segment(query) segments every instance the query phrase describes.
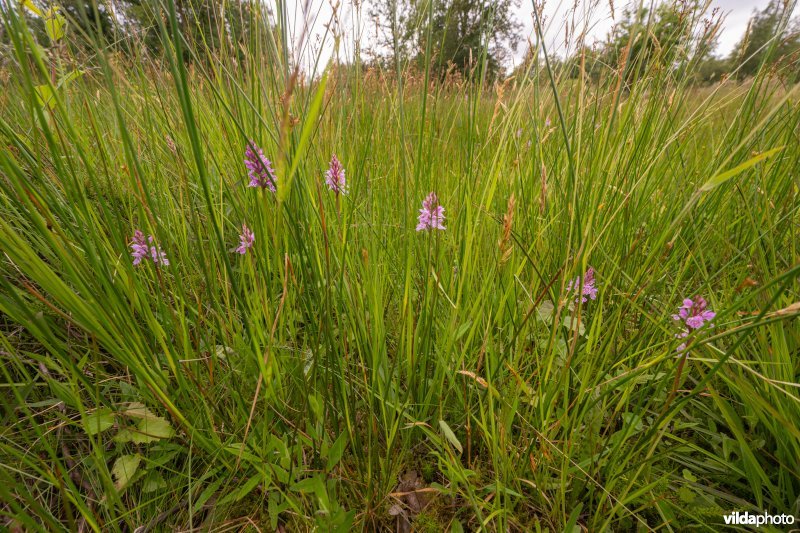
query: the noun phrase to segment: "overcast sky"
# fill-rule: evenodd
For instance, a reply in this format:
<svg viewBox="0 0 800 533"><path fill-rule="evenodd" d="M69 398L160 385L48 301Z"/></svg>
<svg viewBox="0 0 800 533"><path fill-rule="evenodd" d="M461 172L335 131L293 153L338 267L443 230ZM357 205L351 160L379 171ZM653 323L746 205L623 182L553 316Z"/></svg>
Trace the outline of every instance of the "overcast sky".
<svg viewBox="0 0 800 533"><path fill-rule="evenodd" d="M770 0L713 0L712 8L717 7L725 17L722 32L719 37L717 54L726 55L732 50L746 30L749 20L755 9L763 9ZM619 0L614 1L614 19L612 14L608 0L578 0L578 14L589 11L590 43L594 40L603 40L615 22L619 21L625 8L633 3ZM552 0L546 3L545 14L553 22L546 32L548 39L559 48L563 47L563 26L567 12L574 1L559 2ZM516 10L517 18L523 23L525 37L534 35L531 2L523 0L521 7ZM524 53L524 48L516 54L520 59ZM581 24L580 15L575 24Z"/></svg>
<svg viewBox="0 0 800 533"><path fill-rule="evenodd" d="M375 24L370 20L369 11L371 3L379 0L360 0L361 10L355 9L351 0L288 0L290 25L295 31L294 41L299 40L303 17L301 5L309 5L307 17L313 24L305 39L306 45L303 51L304 58L316 57L316 50L321 49L321 57L323 64L332 56L334 48L332 38L325 38L325 24L332 18L331 2L340 4L338 11L340 26L347 36L340 42L339 54L347 58L352 57L353 35L359 33L362 49L368 48L375 43ZM624 0L614 0L614 18L608 0L547 0L545 6L545 34L549 52L564 51L564 25L566 21L574 22L579 29L588 21L588 44L603 40L614 23L619 21L625 8L633 4ZM713 0L712 6L720 9L725 18L716 53L720 55L727 55L746 31L748 21L756 9L763 9L770 0ZM520 45L512 60L519 63L527 48L527 41L535 36L531 0L522 0L520 7L515 10L516 17L523 26ZM577 10L566 18L572 7L577 2ZM274 5L274 0L268 0L268 4Z"/></svg>

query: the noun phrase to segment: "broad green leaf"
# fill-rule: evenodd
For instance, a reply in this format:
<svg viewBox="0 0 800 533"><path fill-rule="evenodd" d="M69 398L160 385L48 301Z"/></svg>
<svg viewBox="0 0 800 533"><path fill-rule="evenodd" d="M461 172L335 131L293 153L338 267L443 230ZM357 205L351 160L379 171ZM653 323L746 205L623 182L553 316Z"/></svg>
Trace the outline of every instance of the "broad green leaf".
<svg viewBox="0 0 800 533"><path fill-rule="evenodd" d="M629 427L633 428L633 433L637 433L643 430L644 426L640 415L628 412L625 412L621 415L623 420L625 428Z"/></svg>
<svg viewBox="0 0 800 533"><path fill-rule="evenodd" d="M577 330L580 336L585 336L585 327L582 321L578 319L577 320L570 316L565 316L563 321L563 325L572 331Z"/></svg>
<svg viewBox="0 0 800 533"><path fill-rule="evenodd" d="M105 431L112 427L114 425L115 419L113 414L109 408L102 408L97 410L83 418L82 425L85 432L90 435L95 435Z"/></svg>
<svg viewBox="0 0 800 533"><path fill-rule="evenodd" d="M153 469L147 476L144 480L142 486L142 491L145 493L153 492L167 487L167 484L162 475L157 471Z"/></svg>
<svg viewBox="0 0 800 533"><path fill-rule="evenodd" d="M751 167L783 150L784 146L781 146L761 153L745 162L729 170L715 176L708 180L700 189L700 191L706 192L725 182Z"/></svg>
<svg viewBox="0 0 800 533"><path fill-rule="evenodd" d="M269 492L268 510L270 525L273 531L277 530L277 526L281 514L292 506L287 502L282 500L282 496L276 491Z"/></svg>
<svg viewBox="0 0 800 533"><path fill-rule="evenodd" d="M333 533L354 531L352 525L354 520L356 511L354 509L349 511L339 508L331 518L321 525L327 528ZM324 515L318 515L318 520L324 520Z"/></svg>
<svg viewBox="0 0 800 533"><path fill-rule="evenodd" d="M137 454L135 455L125 455L118 458L114 464L112 471L112 475L115 481L115 486L118 491L122 491L129 485L141 462L141 456Z"/></svg>
<svg viewBox="0 0 800 533"><path fill-rule="evenodd" d="M562 359L566 357L568 353L568 347L566 342L562 336L559 336L554 345L554 353Z"/></svg>
<svg viewBox="0 0 800 533"><path fill-rule="evenodd" d="M84 75L84 70L73 70L64 76L60 79L57 85L57 89L59 89Z"/></svg>
<svg viewBox="0 0 800 533"><path fill-rule="evenodd" d="M458 450L459 454L463 453L463 447L458 439L455 434L449 426L444 420L440 420L439 424L445 436L450 443Z"/></svg>
<svg viewBox="0 0 800 533"><path fill-rule="evenodd" d="M681 486L678 491L678 495L681 501L685 503L692 503L695 499L695 494L689 487L685 486Z"/></svg>
<svg viewBox="0 0 800 533"><path fill-rule="evenodd" d="M188 452L186 449L179 445L163 442L153 447L152 451L148 457L148 464L150 467L163 466L172 461L178 455L183 455ZM208 472L212 472L216 471L213 469Z"/></svg>
<svg viewBox="0 0 800 533"><path fill-rule="evenodd" d="M175 433L175 432L170 423L163 417L156 417L152 418L143 418L139 423L137 427L145 435L159 439L166 439L172 437Z"/></svg>
<svg viewBox="0 0 800 533"><path fill-rule="evenodd" d="M136 428L130 427L123 429L115 436L114 440L121 443L130 442L141 444L145 444L155 442L161 439L167 439L173 436L175 432L169 422L162 417L155 416L143 406L134 408L134 412L138 414L141 419ZM131 416L127 410L125 414Z"/></svg>
<svg viewBox="0 0 800 533"><path fill-rule="evenodd" d="M126 416L135 418L154 419L159 418L156 414L151 411L143 404L139 402L132 402L127 408L122 411L122 414Z"/></svg>
<svg viewBox="0 0 800 533"><path fill-rule="evenodd" d="M348 437L347 433L343 431L330 447L327 456L327 469L330 470L338 464L347 445L348 441Z"/></svg>
<svg viewBox="0 0 800 533"><path fill-rule="evenodd" d="M542 321L546 323L550 323L555 308L553 303L549 300L544 300L537 309L537 318Z"/></svg>
<svg viewBox="0 0 800 533"><path fill-rule="evenodd" d="M39 105L52 109L55 107L56 103L55 97L53 91L49 85L37 85L35 89L36 94Z"/></svg>
<svg viewBox="0 0 800 533"><path fill-rule="evenodd" d="M323 406L319 398L314 395L309 395L308 399L311 410L315 417L316 421L321 421L323 417Z"/></svg>
<svg viewBox="0 0 800 533"><path fill-rule="evenodd" d="M43 17L44 15L40 8L33 3L32 0L22 0L22 5L29 10L38 16Z"/></svg>
<svg viewBox="0 0 800 533"><path fill-rule="evenodd" d="M325 484L320 474L312 477L303 479L299 481L290 487L291 491L303 493L305 494L312 493L317 497L321 510L328 510L330 507Z"/></svg>
<svg viewBox="0 0 800 533"><path fill-rule="evenodd" d="M66 20L58 11L58 7L52 7L46 11L44 15L45 19L45 30L51 42L59 41L64 35L64 29L66 24Z"/></svg>
<svg viewBox="0 0 800 533"><path fill-rule="evenodd" d="M114 438L114 441L122 443L132 442L138 444L145 444L159 441L160 439L143 433L135 428L124 428L117 433Z"/></svg>
<svg viewBox="0 0 800 533"><path fill-rule="evenodd" d="M319 489L322 482L320 478L315 476L315 477L306 478L299 481L293 484L290 488L291 491L303 493L315 493Z"/></svg>

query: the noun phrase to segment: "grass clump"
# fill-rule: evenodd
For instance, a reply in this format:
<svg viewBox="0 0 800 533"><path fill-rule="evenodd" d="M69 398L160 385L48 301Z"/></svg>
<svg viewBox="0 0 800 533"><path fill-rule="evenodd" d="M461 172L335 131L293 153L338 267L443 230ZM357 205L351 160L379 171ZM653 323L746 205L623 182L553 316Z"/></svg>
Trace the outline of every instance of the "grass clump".
<svg viewBox="0 0 800 533"><path fill-rule="evenodd" d="M418 83L405 74L332 64L303 76L289 60L285 22L253 15L250 40L234 52L187 47L173 6L167 3L157 29L166 46L163 57L116 55L113 50L64 38L44 52L34 41L19 10L2 7L4 29L11 39L0 98L0 289L3 421L0 433L0 513L5 527L34 530L278 529L554 530L719 529L729 511L800 514L800 415L798 390L800 108L796 86L783 86L765 70L751 80L698 90L686 73L643 67L631 82L609 68L594 82L533 61L526 76L492 87L480 75L458 83ZM249 185L244 152L252 141L273 164L277 190ZM700 328L678 314L685 298L704 297L715 316ZM334 153L344 166L348 193L329 190L324 176ZM443 226L417 231L419 209L444 208ZM237 254L243 223L253 232L252 246ZM141 230L141 264L133 265L131 245Z"/></svg>

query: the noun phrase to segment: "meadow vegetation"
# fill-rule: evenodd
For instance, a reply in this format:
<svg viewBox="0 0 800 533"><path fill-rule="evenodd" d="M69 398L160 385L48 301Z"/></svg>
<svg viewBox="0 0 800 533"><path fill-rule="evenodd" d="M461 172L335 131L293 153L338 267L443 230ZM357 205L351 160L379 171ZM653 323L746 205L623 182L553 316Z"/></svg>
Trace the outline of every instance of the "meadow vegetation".
<svg viewBox="0 0 800 533"><path fill-rule="evenodd" d="M184 38L174 3L167 2L153 28L164 48L156 55L134 42L123 55L90 32L58 32L52 15L44 43L28 30L24 6L0 1L5 36L0 89L0 524L12 530L220 530L577 531L722 530L722 515L734 511L800 514L800 94L781 69L764 66L752 77L697 88L692 73L643 58L634 67L593 64L591 77L538 53L512 78L489 80L478 55L466 76L435 77L427 61L385 69L332 62L308 72L292 62L286 19L250 11L246 41L213 50ZM247 148L271 160L276 187L248 186ZM433 191L445 218L416 231L421 207ZM326 173L334 153L345 171L346 190L332 190ZM696 323L701 297L712 312Z"/></svg>

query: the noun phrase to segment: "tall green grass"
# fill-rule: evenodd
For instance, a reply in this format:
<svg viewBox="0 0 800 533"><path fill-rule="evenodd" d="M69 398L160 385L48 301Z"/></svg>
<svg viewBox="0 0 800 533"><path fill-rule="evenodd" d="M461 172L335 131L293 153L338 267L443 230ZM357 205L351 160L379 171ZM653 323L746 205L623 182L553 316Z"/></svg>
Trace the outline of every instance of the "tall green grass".
<svg viewBox="0 0 800 533"><path fill-rule="evenodd" d="M699 90L684 75L653 67L629 85L610 67L597 83L567 78L537 61L526 76L492 86L477 71L461 84L432 82L429 59L415 72L398 63L394 72L319 64L317 72L301 72L291 64L288 17L249 12L253 30L242 47L214 51L181 36L173 5L166 4L159 29L166 51L159 59L134 46L129 57L75 32L41 52L17 9L3 9L3 25L12 40L0 100L0 293L3 407L0 434L0 513L5 527L27 530L306 529L390 529L411 521L415 530L717 530L731 510L800 514L800 399L798 383L800 107L796 87L785 87L765 69L756 79ZM674 314L685 296L704 295L718 317L679 355ZM252 138L276 164L278 194L248 188L242 153ZM169 267L131 264L129 244L135 228L152 235L170 259ZM436 190L446 211L446 232L415 232L417 211L428 192ZM323 174L333 152L345 163L350 194L338 198L324 187ZM599 297L577 306L567 284L591 265L597 272ZM245 256L232 253L243 221L256 232L255 247Z"/></svg>

